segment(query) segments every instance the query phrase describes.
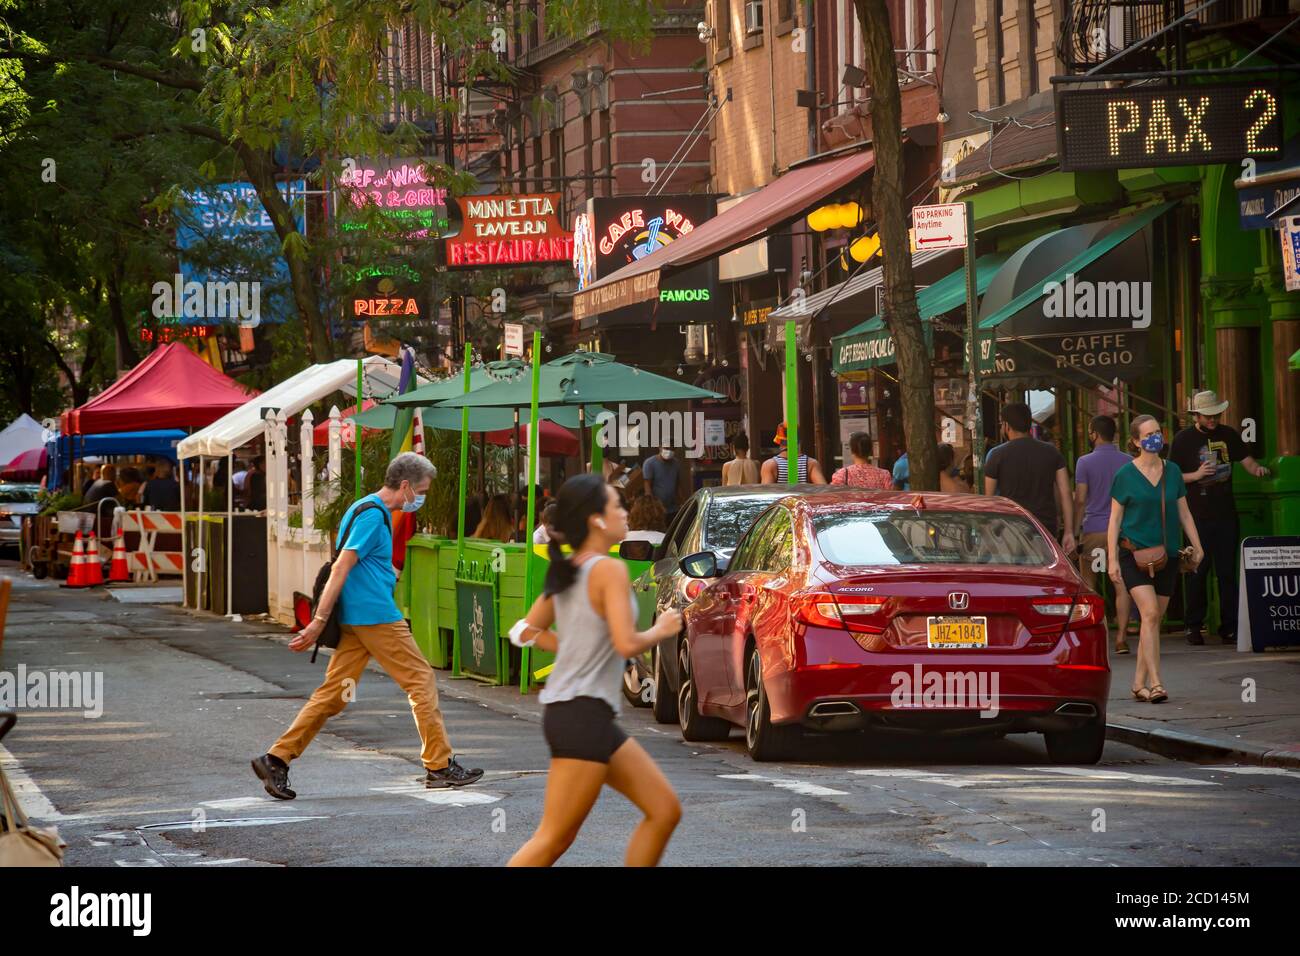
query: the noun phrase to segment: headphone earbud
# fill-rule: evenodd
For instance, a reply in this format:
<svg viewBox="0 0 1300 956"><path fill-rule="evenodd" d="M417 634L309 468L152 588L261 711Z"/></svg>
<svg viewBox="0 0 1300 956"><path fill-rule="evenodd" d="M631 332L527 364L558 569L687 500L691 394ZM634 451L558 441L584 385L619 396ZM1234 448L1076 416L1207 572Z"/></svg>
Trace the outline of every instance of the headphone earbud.
<svg viewBox="0 0 1300 956"><path fill-rule="evenodd" d="M596 517L595 522L595 526L602 531L606 529L606 523L602 517Z"/></svg>

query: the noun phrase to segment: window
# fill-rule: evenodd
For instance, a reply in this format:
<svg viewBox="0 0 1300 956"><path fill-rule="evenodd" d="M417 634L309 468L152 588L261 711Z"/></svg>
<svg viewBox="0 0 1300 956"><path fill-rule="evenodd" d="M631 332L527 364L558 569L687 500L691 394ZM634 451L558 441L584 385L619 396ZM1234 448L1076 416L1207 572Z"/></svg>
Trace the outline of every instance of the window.
<svg viewBox="0 0 1300 956"><path fill-rule="evenodd" d="M672 526L669 530L669 543L665 551L665 556L685 555L682 549L699 504L693 499L676 517Z"/></svg>
<svg viewBox="0 0 1300 956"><path fill-rule="evenodd" d="M791 516L784 508L778 508L770 525L772 532L768 535L769 545L765 552L762 568L771 573L780 573L790 568L793 562L792 548L793 540Z"/></svg>
<svg viewBox="0 0 1300 956"><path fill-rule="evenodd" d="M829 561L846 566L891 566L915 564L984 564L1022 566L1047 566L1055 559L1052 547L1029 519L1017 515L979 512L890 510L824 513L814 518L814 529L819 546Z"/></svg>
<svg viewBox="0 0 1300 956"><path fill-rule="evenodd" d="M754 521L773 501L773 497L729 497L715 498L710 504L705 527L705 539L710 550L734 548L744 533Z"/></svg>
<svg viewBox="0 0 1300 956"><path fill-rule="evenodd" d="M770 526L779 509L773 509L759 519L742 539L729 566L729 570L740 571L753 570L762 567L762 558L765 551L766 537Z"/></svg>
<svg viewBox="0 0 1300 956"><path fill-rule="evenodd" d="M713 0L714 18L713 26L715 31L715 49L720 52L725 50L729 52L731 40L730 32L731 20L731 0Z"/></svg>
<svg viewBox="0 0 1300 956"><path fill-rule="evenodd" d="M793 4L794 0L776 0L776 20L778 24L783 24L793 20Z"/></svg>

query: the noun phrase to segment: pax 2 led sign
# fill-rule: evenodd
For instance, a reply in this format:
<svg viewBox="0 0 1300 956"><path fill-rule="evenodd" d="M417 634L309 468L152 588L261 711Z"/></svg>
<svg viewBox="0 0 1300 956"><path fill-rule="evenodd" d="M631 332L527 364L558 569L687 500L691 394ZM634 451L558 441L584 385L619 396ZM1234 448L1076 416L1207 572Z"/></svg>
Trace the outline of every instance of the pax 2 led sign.
<svg viewBox="0 0 1300 956"><path fill-rule="evenodd" d="M1283 147L1281 97L1275 83L1170 87L1133 87L1121 89L1057 90L1056 99L1058 142L1061 169L1066 171L1225 163L1235 163L1247 157L1265 159L1281 157Z"/></svg>

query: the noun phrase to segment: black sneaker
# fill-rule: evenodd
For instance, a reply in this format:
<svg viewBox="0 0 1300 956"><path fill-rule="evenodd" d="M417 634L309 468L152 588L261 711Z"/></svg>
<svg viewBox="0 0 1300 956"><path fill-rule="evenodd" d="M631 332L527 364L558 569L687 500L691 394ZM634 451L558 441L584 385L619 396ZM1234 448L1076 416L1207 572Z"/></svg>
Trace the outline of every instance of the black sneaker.
<svg viewBox="0 0 1300 956"><path fill-rule="evenodd" d="M428 770L425 779L426 788L431 789L458 788L470 785L478 781L483 776L483 769L464 769L453 756L449 762L447 767L440 770Z"/></svg>
<svg viewBox="0 0 1300 956"><path fill-rule="evenodd" d="M1204 639L1201 629L1189 630L1186 633L1187 644L1199 646L1204 644Z"/></svg>
<svg viewBox="0 0 1300 956"><path fill-rule="evenodd" d="M288 768L282 761L268 753L251 761L252 768L259 779L263 781L266 791L274 797L284 800L293 800L296 796L296 792L289 787Z"/></svg>

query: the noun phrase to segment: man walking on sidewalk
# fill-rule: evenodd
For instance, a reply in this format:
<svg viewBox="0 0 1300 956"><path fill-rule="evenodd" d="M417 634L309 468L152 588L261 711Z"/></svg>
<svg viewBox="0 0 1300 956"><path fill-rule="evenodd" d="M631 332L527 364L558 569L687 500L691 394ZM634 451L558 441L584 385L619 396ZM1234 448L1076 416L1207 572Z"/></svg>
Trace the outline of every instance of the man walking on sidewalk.
<svg viewBox="0 0 1300 956"><path fill-rule="evenodd" d="M421 757L426 770L426 788L462 787L480 780L483 770L462 768L452 756L439 706L434 672L417 647L393 597L397 577L392 561L391 511L417 512L437 471L427 458L411 451L399 454L388 466L383 488L353 504L343 516L337 556L312 622L292 639L290 649L301 652L313 647L337 600L340 605L341 638L330 660L324 680L285 733L266 754L251 761L253 769L271 795L280 799L293 799L297 794L288 786L288 763L301 755L328 719L344 710L369 659L373 656L408 696L422 743Z"/></svg>
<svg viewBox="0 0 1300 956"><path fill-rule="evenodd" d="M1111 483L1119 469L1132 461L1131 457L1115 446L1116 422L1111 416L1099 415L1091 419L1088 436L1095 450L1078 458L1075 476L1075 513L1082 515L1078 568L1086 587L1096 591L1098 575L1094 568L1099 555L1104 561L1107 551L1107 531L1109 519ZM1131 601L1126 588L1117 588L1115 599L1117 632L1115 650L1119 655L1129 653L1126 633Z"/></svg>
<svg viewBox="0 0 1300 956"><path fill-rule="evenodd" d="M1075 550L1073 498L1070 491L1067 464L1057 447L1030 436L1033 420L1029 406L1023 403L1009 403L1002 408L1002 431L1006 440L988 453L985 464L984 494L1008 497L1034 515L1052 535L1059 534L1063 549L1072 556Z"/></svg>
<svg viewBox="0 0 1300 956"><path fill-rule="evenodd" d="M1220 401L1214 391L1201 391L1194 396L1190 405L1195 424L1175 434L1168 458L1182 470L1187 490L1187 500L1205 555L1194 574L1185 575L1185 608L1186 638L1189 644L1204 644L1203 628L1207 612L1207 594L1209 573L1212 565L1218 581L1220 605L1220 638L1224 644L1236 644L1238 597L1237 556L1240 542L1239 527L1231 479L1233 462L1241 462L1246 471L1260 479L1271 473L1250 455L1237 430L1220 422L1220 416L1228 409L1229 401Z"/></svg>

